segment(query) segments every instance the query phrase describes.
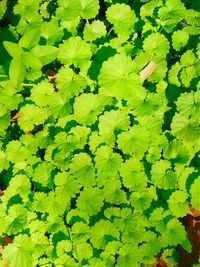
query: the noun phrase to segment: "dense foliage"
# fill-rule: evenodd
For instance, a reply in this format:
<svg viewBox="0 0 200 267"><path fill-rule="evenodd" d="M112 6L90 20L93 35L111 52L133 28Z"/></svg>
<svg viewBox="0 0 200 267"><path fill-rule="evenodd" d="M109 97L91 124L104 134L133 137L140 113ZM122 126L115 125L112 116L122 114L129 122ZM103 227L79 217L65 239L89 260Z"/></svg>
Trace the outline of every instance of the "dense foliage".
<svg viewBox="0 0 200 267"><path fill-rule="evenodd" d="M200 84L198 80L200 69L199 57L200 53L199 37L200 17L198 1L176 0L57 0L18 0L1 2L0 21L0 180L3 195L0 199L0 235L7 235L13 239L13 243L4 247L0 267L7 261L10 267L48 267L52 266L65 267L87 266L94 267L134 267L155 264L155 256L161 256L169 266L174 266L179 260L177 247L181 246L188 251L192 249L181 219L188 213L190 204L195 210L200 210L200 180L198 167L200 163L199 155L200 145ZM143 81L139 74L151 60L158 66L147 80ZM56 79L51 79L47 74L55 72Z"/></svg>

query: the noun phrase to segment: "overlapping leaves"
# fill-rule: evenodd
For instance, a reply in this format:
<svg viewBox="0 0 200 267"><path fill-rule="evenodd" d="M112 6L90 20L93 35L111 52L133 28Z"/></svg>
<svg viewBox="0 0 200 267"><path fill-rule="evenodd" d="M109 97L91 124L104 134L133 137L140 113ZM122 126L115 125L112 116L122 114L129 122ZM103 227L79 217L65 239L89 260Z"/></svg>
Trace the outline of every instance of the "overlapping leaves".
<svg viewBox="0 0 200 267"><path fill-rule="evenodd" d="M1 2L0 19L4 15L6 20L1 20L0 72L0 162L1 185L4 194L0 199L0 235L10 235L13 239L13 243L4 248L2 262L6 260L11 267L46 266L137 266L155 264L155 257L160 254L170 266L176 264L175 252L177 244L191 252L191 247L186 233L179 219L186 215L190 204L196 209L200 210L199 191L200 107L200 100L198 76L200 67L198 38L199 26L199 13L195 4L179 0L152 0L139 3L117 0L83 0L31 1L20 0L14 4L12 16L8 15L13 5L7 5L8 12L4 14L6 1ZM152 61L157 65L152 74L141 80L141 70L146 68ZM4 25L7 20L10 24Z"/></svg>

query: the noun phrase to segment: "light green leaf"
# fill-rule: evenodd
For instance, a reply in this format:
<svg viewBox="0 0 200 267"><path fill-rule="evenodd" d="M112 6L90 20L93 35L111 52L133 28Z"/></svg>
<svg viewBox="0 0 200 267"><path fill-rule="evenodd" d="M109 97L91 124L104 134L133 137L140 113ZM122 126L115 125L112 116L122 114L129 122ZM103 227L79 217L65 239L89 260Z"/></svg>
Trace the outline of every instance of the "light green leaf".
<svg viewBox="0 0 200 267"><path fill-rule="evenodd" d="M51 180L51 173L53 169L52 165L51 163L43 162L41 164L37 165L35 169L34 170L33 176L32 180L35 182L37 182L43 186L47 186L50 182Z"/></svg>
<svg viewBox="0 0 200 267"><path fill-rule="evenodd" d="M97 222L96 222L94 226L91 229L91 238L90 240L94 248L102 249L109 243L109 239L106 237L109 236L110 236L110 241L114 240L118 240L119 236L119 233L115 226L109 221L107 220L101 220Z"/></svg>
<svg viewBox="0 0 200 267"><path fill-rule="evenodd" d="M100 9L99 5L99 1L97 0L80 0L81 4L81 13L80 13L82 17L86 19L90 19L95 18L98 13L99 7Z"/></svg>
<svg viewBox="0 0 200 267"><path fill-rule="evenodd" d="M87 94L82 94L79 96L75 98L74 107L74 116L75 120L84 125L90 125L94 123L97 119L97 115L101 113L103 111L105 104L106 106L106 101L107 99L96 94L89 93Z"/></svg>
<svg viewBox="0 0 200 267"><path fill-rule="evenodd" d="M76 197L74 196L78 193L81 186L75 178L69 174L69 172L64 171L62 172L57 173L54 179L54 182L57 187L57 188L60 193L65 195L66 194L69 198Z"/></svg>
<svg viewBox="0 0 200 267"><path fill-rule="evenodd" d="M104 23L102 21L98 20L94 20L91 24L87 23L85 24L84 33L83 31L84 39L87 41L93 41L97 39L98 38L102 37L106 35L106 27Z"/></svg>
<svg viewBox="0 0 200 267"><path fill-rule="evenodd" d="M9 71L9 77L14 87L17 88L22 84L25 78L26 72L26 70L24 62L20 57L20 61L18 58L13 58L10 64Z"/></svg>
<svg viewBox="0 0 200 267"><path fill-rule="evenodd" d="M47 115L46 110L42 109L37 106L36 106L33 104L27 104L21 108L19 112L19 116L18 123L21 129L25 131L29 131L33 130L34 126L44 123L44 122L47 118Z"/></svg>
<svg viewBox="0 0 200 267"><path fill-rule="evenodd" d="M157 187L160 189L173 189L177 187L177 177L176 175L171 168L171 165L169 161L160 159L162 160L160 160L155 162L152 167L151 172L152 177L151 178L155 185Z"/></svg>
<svg viewBox="0 0 200 267"><path fill-rule="evenodd" d="M0 172L1 172L5 169L7 169L9 165L6 154L4 151L0 150Z"/></svg>
<svg viewBox="0 0 200 267"><path fill-rule="evenodd" d="M169 207L172 214L173 215L178 218L179 217L185 217L188 212L188 205L187 201L186 201L188 197L187 193L179 190L180 191L176 191L171 194L169 199L168 202Z"/></svg>
<svg viewBox="0 0 200 267"><path fill-rule="evenodd" d="M122 186L119 180L116 179L112 181L108 181L105 185L104 188L104 195L105 201L110 202L108 203L119 205L123 203L127 203L126 194L121 188Z"/></svg>
<svg viewBox="0 0 200 267"><path fill-rule="evenodd" d="M74 65L75 67L79 67L83 66L89 61L92 54L90 48L89 44L88 44L78 36L74 37L71 37L68 39L64 41L64 43L60 45L60 49L58 59L63 63L67 65L75 64Z"/></svg>
<svg viewBox="0 0 200 267"><path fill-rule="evenodd" d="M117 144L118 142L118 147L126 154L133 154L140 158L141 157L142 157L144 153L148 148L150 144L149 135L147 130L143 127L139 125L134 125L130 130L126 132L122 132L122 133L118 135Z"/></svg>
<svg viewBox="0 0 200 267"><path fill-rule="evenodd" d="M4 221L5 219L6 228L5 232L9 235L16 235L19 233L21 233L21 231L27 228L27 211L22 204L15 204L11 206L10 206L8 210L8 215L5 216Z"/></svg>
<svg viewBox="0 0 200 267"><path fill-rule="evenodd" d="M150 34L146 37L143 43L143 47L144 51L148 52L151 56L159 57L165 57L169 50L170 46L168 41L164 35L158 32Z"/></svg>
<svg viewBox="0 0 200 267"><path fill-rule="evenodd" d="M108 146L100 146L95 153L95 160L94 158L96 169L97 167L98 175L105 177L111 177L115 176L118 172L118 170L120 167L122 163L122 159L120 155L116 153L113 152L112 148L111 148Z"/></svg>
<svg viewBox="0 0 200 267"><path fill-rule="evenodd" d="M136 18L135 14L133 10L131 10L130 6L123 3L124 4L120 4L118 3L113 5L112 5L107 9L106 13L106 17L109 22L114 25L114 31L118 34L120 35L129 34L134 31L134 26L133 26L136 20Z"/></svg>
<svg viewBox="0 0 200 267"><path fill-rule="evenodd" d="M49 104L48 97L49 96L53 97L54 92L54 88L52 84L46 81L41 81L41 82L34 85L31 90L31 94L30 99L34 101L35 104L41 107L44 107L48 105Z"/></svg>
<svg viewBox="0 0 200 267"><path fill-rule="evenodd" d="M73 236L73 240L76 242L85 242L89 239L91 235L90 232L90 228L86 223L82 222L76 222L72 227L71 231Z"/></svg>
<svg viewBox="0 0 200 267"><path fill-rule="evenodd" d="M160 96L157 94L147 92L145 89L141 88L141 90L138 90L128 102L127 104L130 109L133 110L133 114L137 116L151 115L152 114L162 105L162 101Z"/></svg>
<svg viewBox="0 0 200 267"><path fill-rule="evenodd" d="M200 178L197 178L191 186L190 192L191 196L191 203L193 207L194 208L200 211L200 201L199 194L200 190L199 192L200 188Z"/></svg>
<svg viewBox="0 0 200 267"><path fill-rule="evenodd" d="M30 180L27 176L22 174L18 174L18 175L13 176L9 183L9 185L5 193L5 197L12 198L10 197L17 195L15 194L19 194L22 199L24 202L28 201L29 198L28 197L30 193L31 188L31 184Z"/></svg>
<svg viewBox="0 0 200 267"><path fill-rule="evenodd" d="M151 187L144 191L140 191L140 192L137 191L132 193L130 199L132 206L138 211L142 212L148 209L150 206L152 202L152 200L157 200L157 197L155 188Z"/></svg>
<svg viewBox="0 0 200 267"><path fill-rule="evenodd" d="M15 43L8 41L4 41L3 44L5 48L11 57L15 58L19 58L21 57L23 53L23 49L16 43Z"/></svg>
<svg viewBox="0 0 200 267"><path fill-rule="evenodd" d="M130 122L129 118L125 112L120 110L110 110L112 111L107 111L102 115L99 118L99 134L103 136L105 135L109 135L116 134L120 130L127 130L129 127Z"/></svg>
<svg viewBox="0 0 200 267"><path fill-rule="evenodd" d="M125 161L122 165L120 169L120 174L122 178L123 184L126 188L128 188L132 191L141 191L145 189L147 185L147 177L144 171L144 168L142 164L137 158L133 157Z"/></svg>
<svg viewBox="0 0 200 267"><path fill-rule="evenodd" d="M88 187L90 188L85 188L84 190L80 192L80 196L78 197L76 202L77 208L83 211L87 212L88 216L92 216L98 213L103 205L103 199L104 201L102 189L101 190L96 187Z"/></svg>
<svg viewBox="0 0 200 267"><path fill-rule="evenodd" d="M179 98L177 99L176 103L177 109L181 115L186 116L189 118L199 119L200 109L200 92L199 90L195 92L185 93L181 94Z"/></svg>
<svg viewBox="0 0 200 267"><path fill-rule="evenodd" d="M69 166L70 170L70 174L71 174L78 180L81 185L86 186L93 186L95 183L95 169L91 161L91 159L89 155L85 153L78 153L80 154L75 154Z"/></svg>
<svg viewBox="0 0 200 267"><path fill-rule="evenodd" d="M20 45L18 46L25 48L30 49L38 43L40 38L40 31L38 27L31 27L33 28L29 28L25 34L23 35L18 44Z"/></svg>
<svg viewBox="0 0 200 267"><path fill-rule="evenodd" d="M175 219L171 219L167 224L167 234L168 244L171 245L175 246L183 242L187 239L186 232L184 228L184 227L179 220L174 218Z"/></svg>
<svg viewBox="0 0 200 267"><path fill-rule="evenodd" d="M65 94L71 97L77 96L78 94L83 92L83 91L87 85L87 83L86 78L79 74L77 74L70 68L66 66L64 67L59 69L58 73L56 75L56 82L57 88Z"/></svg>
<svg viewBox="0 0 200 267"><path fill-rule="evenodd" d="M115 56L111 57L106 61L103 64L98 77L99 84L102 88L101 87L100 93L104 95L115 97L119 100L124 99L126 100L130 98L134 95L135 91L139 90L142 86L142 82L140 79L139 75L136 74L135 71L134 65L130 57L127 56L123 54L116 54Z"/></svg>
<svg viewBox="0 0 200 267"><path fill-rule="evenodd" d="M171 125L172 134L178 138L179 139L187 141L196 140L198 140L200 137L200 122L198 117L198 119L188 118L176 113L173 118Z"/></svg>
<svg viewBox="0 0 200 267"><path fill-rule="evenodd" d="M43 21L43 22L40 29L41 31L41 37L45 38L47 43L47 45L53 45L61 40L63 36L63 31L62 27L60 27L57 19L53 19L53 18L49 21Z"/></svg>
<svg viewBox="0 0 200 267"><path fill-rule="evenodd" d="M183 29L184 30L180 30L173 32L172 38L172 42L173 46L176 51L180 51L187 43L189 39L189 34Z"/></svg>
<svg viewBox="0 0 200 267"><path fill-rule="evenodd" d="M33 265L33 260L32 255L33 249L32 244L30 238L26 235L22 235L22 234L16 237L15 238L13 244L8 244L3 251L3 256L10 265L10 267L32 267Z"/></svg>
<svg viewBox="0 0 200 267"><path fill-rule="evenodd" d="M58 19L65 21L70 21L78 17L79 17L81 9L81 5L80 0L59 0L58 3L58 7L56 11L56 15Z"/></svg>
<svg viewBox="0 0 200 267"><path fill-rule="evenodd" d="M93 246L92 248L91 244L87 243L79 243L75 245L76 252L75 257L76 258L80 261L84 259L84 260L88 259L87 260L91 258L93 254Z"/></svg>
<svg viewBox="0 0 200 267"><path fill-rule="evenodd" d="M36 45L32 51L36 57L38 57L42 64L42 65L46 65L50 63L56 59L58 55L58 49L57 47L45 45L45 46L38 45L37 47Z"/></svg>
<svg viewBox="0 0 200 267"><path fill-rule="evenodd" d="M9 142L6 147L6 151L7 159L13 163L18 163L23 161L27 158L28 154L28 152L21 142L17 140L13 140Z"/></svg>

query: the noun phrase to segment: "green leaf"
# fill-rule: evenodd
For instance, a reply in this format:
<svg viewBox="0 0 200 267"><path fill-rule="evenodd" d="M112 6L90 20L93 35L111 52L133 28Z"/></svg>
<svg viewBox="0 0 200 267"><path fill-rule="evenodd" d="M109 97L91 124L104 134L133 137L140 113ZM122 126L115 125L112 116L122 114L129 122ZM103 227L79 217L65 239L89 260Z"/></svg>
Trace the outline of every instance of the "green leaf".
<svg viewBox="0 0 200 267"><path fill-rule="evenodd" d="M23 53L23 49L16 43L15 43L8 41L4 41L3 44L5 48L11 57L15 58L19 58L21 57Z"/></svg>
<svg viewBox="0 0 200 267"><path fill-rule="evenodd" d="M38 257L37 258L41 257L44 253L48 253L49 243L48 238L42 233L38 232L31 234L31 240L34 247L34 257Z"/></svg>
<svg viewBox="0 0 200 267"><path fill-rule="evenodd" d="M149 140L149 136L148 132L145 128L138 125L136 125L129 129L129 131L125 132L120 133L117 140L118 146L125 154L133 154L140 158L141 157L142 157L145 152L148 148L150 143Z"/></svg>
<svg viewBox="0 0 200 267"><path fill-rule="evenodd" d="M109 96L115 97L120 100L123 99L127 99L131 98L133 94L134 96L135 91L140 90L142 83L139 76L135 73L134 68L133 62L132 62L131 58L123 54L116 54L115 56L111 57L106 61L104 62L100 71L100 75L98 77L99 85L102 87L99 93Z"/></svg>
<svg viewBox="0 0 200 267"><path fill-rule="evenodd" d="M25 131L29 131L33 130L34 126L44 123L44 122L47 118L47 115L46 110L43 109L43 110L37 106L36 106L33 104L27 104L21 108L19 112L19 116L18 123L21 129Z"/></svg>
<svg viewBox="0 0 200 267"><path fill-rule="evenodd" d="M179 243L180 243L184 242L187 238L185 230L183 225L177 220L179 219L171 219L167 224L167 234L168 244L171 245L175 246Z"/></svg>
<svg viewBox="0 0 200 267"><path fill-rule="evenodd" d="M108 146L100 146L95 153L95 157L94 162L95 160L95 165L97 169L99 175L105 177L112 177L117 174L118 170L120 167L122 163L122 159L120 155L116 153L114 153L112 149Z"/></svg>
<svg viewBox="0 0 200 267"><path fill-rule="evenodd" d="M139 90L136 92L135 93L128 102L127 104L130 109L133 110L133 114L137 116L151 115L152 114L162 105L161 98L158 94L150 93L145 90L146 89L141 88L141 90Z"/></svg>
<svg viewBox="0 0 200 267"><path fill-rule="evenodd" d="M9 77L14 87L17 88L22 84L25 78L26 72L26 70L25 65L22 59L20 57L20 60L17 58L12 59L12 60L10 64L9 71Z"/></svg>
<svg viewBox="0 0 200 267"><path fill-rule="evenodd" d="M152 177L151 178L155 185L156 186L161 189L172 189L176 188L177 182L177 177L176 175L171 168L171 165L169 161L160 159L162 160L160 160L155 162L152 167L151 172Z"/></svg>
<svg viewBox="0 0 200 267"><path fill-rule="evenodd" d="M152 202L152 200L157 200L157 197L155 188L151 187L143 191L139 192L137 191L132 193L130 199L132 206L138 211L142 212L148 209L150 206Z"/></svg>
<svg viewBox="0 0 200 267"><path fill-rule="evenodd" d="M83 211L88 212L86 213L90 216L97 214L100 210L103 205L103 191L97 188L89 187L90 188L85 188L80 194L80 195L77 199L76 203L77 207L78 208Z"/></svg>
<svg viewBox="0 0 200 267"><path fill-rule="evenodd" d="M6 108L6 107L0 104L0 132L6 130L7 128L10 124L10 113Z"/></svg>
<svg viewBox="0 0 200 267"><path fill-rule="evenodd" d="M126 244L120 248L119 253L119 258L118 258L116 266L118 267L133 266L138 267L138 261L140 260L141 256L141 252L137 250L139 249L135 247L135 248L130 244Z"/></svg>
<svg viewBox="0 0 200 267"><path fill-rule="evenodd" d="M81 9L81 5L80 0L59 0L58 3L58 7L56 11L56 15L58 19L63 20L70 21L78 17L79 17Z"/></svg>
<svg viewBox="0 0 200 267"><path fill-rule="evenodd" d="M84 260L88 259L87 260L91 258L93 254L93 247L88 243L79 243L75 245L76 252L75 257L76 258L80 261L84 259Z"/></svg>
<svg viewBox="0 0 200 267"><path fill-rule="evenodd" d="M125 161L122 165L120 169L120 174L122 178L123 184L124 186L132 191L141 191L145 189L147 185L147 179L146 175L144 171L144 168L142 164L137 158L133 157Z"/></svg>
<svg viewBox="0 0 200 267"><path fill-rule="evenodd" d="M1 172L5 169L7 169L9 165L6 154L4 151L0 150L0 172Z"/></svg>
<svg viewBox="0 0 200 267"><path fill-rule="evenodd" d="M2 19L4 15L5 11L6 13L7 4L7 0L2 0L0 4L0 19Z"/></svg>
<svg viewBox="0 0 200 267"><path fill-rule="evenodd" d="M115 226L109 221L107 220L99 220L91 229L91 236L90 240L93 246L94 247L100 249L104 248L107 243L108 245L109 241L115 240L118 240L119 236L119 233ZM110 238L107 237L110 236Z"/></svg>
<svg viewBox="0 0 200 267"><path fill-rule="evenodd" d="M173 29L182 18L184 17L186 10L182 1L178 0L172 1L174 0L167 0L164 5L164 6L159 9L158 12L158 16L163 20L164 28L169 32L171 32Z"/></svg>
<svg viewBox="0 0 200 267"><path fill-rule="evenodd" d="M40 31L38 27L33 27L31 28L23 35L18 44L19 44L20 47L30 49L38 43L40 38Z"/></svg>
<svg viewBox="0 0 200 267"><path fill-rule="evenodd" d="M191 203L193 207L194 208L198 210L200 210L200 200L199 196L200 184L200 180L198 177L191 186L190 192L191 196Z"/></svg>
<svg viewBox="0 0 200 267"><path fill-rule="evenodd" d="M33 178L32 178L34 182L37 182L43 186L47 186L50 182L51 178L51 173L53 169L52 165L51 164L51 163L42 162L41 164L38 164L34 171L33 176Z"/></svg>
<svg viewBox="0 0 200 267"><path fill-rule="evenodd" d="M21 95L17 94L16 90L17 89L13 88L12 84L7 87L4 87L4 89L0 88L0 103L1 105L5 105L6 102L6 108L10 110L16 110L19 104L22 100L23 99Z"/></svg>
<svg viewBox="0 0 200 267"><path fill-rule="evenodd" d="M184 46L186 46L187 43L189 39L189 34L183 30L178 30L180 31L175 31L172 36L172 42L173 46L176 51L180 51Z"/></svg>
<svg viewBox="0 0 200 267"><path fill-rule="evenodd" d="M174 117L173 118L171 125L172 134L178 138L179 139L187 141L194 140L198 140L200 136L200 123L199 119L188 118L176 113Z"/></svg>
<svg viewBox="0 0 200 267"><path fill-rule="evenodd" d="M6 229L6 233L9 235L15 235L19 233L23 230L27 228L27 211L22 205L18 204L15 204L8 208L8 215L3 219L5 219Z"/></svg>
<svg viewBox="0 0 200 267"><path fill-rule="evenodd" d="M74 109L74 117L76 121L84 125L90 125L94 123L97 119L97 115L98 115L103 111L104 107L105 104L106 106L106 98L100 96L96 94L88 93L90 94L82 94L79 96L75 98Z"/></svg>
<svg viewBox="0 0 200 267"><path fill-rule="evenodd" d="M54 182L57 187L57 188L61 194L62 193L67 194L70 198L74 197L79 190L81 185L79 185L78 181L72 176L68 172L62 171L64 172L60 172L57 174L56 175L54 179Z"/></svg>
<svg viewBox="0 0 200 267"><path fill-rule="evenodd" d="M42 65L46 65L50 63L56 59L58 55L58 48L57 48L53 46L46 46L48 45L42 46L38 45L37 47L36 45L32 51L36 57L38 57L42 64Z"/></svg>
<svg viewBox="0 0 200 267"><path fill-rule="evenodd" d="M91 24L87 23L85 24L84 33L83 31L84 36L84 40L89 41L93 41L106 35L106 27L104 23L102 21L98 20L94 20Z"/></svg>
<svg viewBox="0 0 200 267"><path fill-rule="evenodd" d="M49 96L53 97L54 89L53 85L46 81L41 81L41 82L34 85L31 90L31 94L30 99L34 101L35 104L41 107L49 106L47 105L49 104L48 97Z"/></svg>
<svg viewBox="0 0 200 267"><path fill-rule="evenodd" d="M119 205L127 202L126 198L126 194L121 188L122 186L119 180L114 180L109 182L107 182L104 187L104 195L105 201L110 202L108 203Z"/></svg>
<svg viewBox="0 0 200 267"><path fill-rule="evenodd" d="M56 250L56 252L59 257L60 259L64 253L65 254L67 253L65 252L70 252L72 249L72 245L70 241L68 240L61 240L61 241L57 243Z"/></svg>
<svg viewBox="0 0 200 267"><path fill-rule="evenodd" d="M34 0L31 0L27 2L23 1L18 1L18 2L14 7L14 14L19 14L27 20L31 20L29 19L34 15L35 15L38 10L39 6L39 2L35 2Z"/></svg>
<svg viewBox="0 0 200 267"><path fill-rule="evenodd" d="M176 86L180 86L181 84L181 83L178 76L179 73L182 68L181 64L178 62L177 62L173 65L172 66L168 73L168 78L170 83L176 85Z"/></svg>
<svg viewBox="0 0 200 267"><path fill-rule="evenodd" d="M143 43L143 49L152 56L155 57L165 57L168 52L170 47L169 48L169 43L165 36L162 34L157 32L151 34L146 37Z"/></svg>
<svg viewBox="0 0 200 267"><path fill-rule="evenodd" d="M6 147L6 151L7 159L13 163L18 163L23 161L27 158L28 154L28 152L21 142L17 140L13 140L9 142Z"/></svg>
<svg viewBox="0 0 200 267"><path fill-rule="evenodd" d="M99 7L100 9L99 5L99 1L97 0L80 0L81 4L81 13L80 11L81 16L85 19L90 19L95 18L98 13Z"/></svg>
<svg viewBox="0 0 200 267"><path fill-rule="evenodd" d="M3 251L3 256L8 262L11 267L32 267L33 263L33 259L32 255L33 249L32 244L30 238L26 235L22 235L22 234L16 237L15 238L13 244L8 244Z"/></svg>
<svg viewBox="0 0 200 267"><path fill-rule="evenodd" d="M110 110L112 111L107 111L102 115L99 118L99 134L103 136L104 135L108 135L116 133L120 130L126 130L129 128L129 124L130 124L129 118L126 113L120 110Z"/></svg>
<svg viewBox="0 0 200 267"><path fill-rule="evenodd" d="M131 10L130 6L125 4L121 4L117 3L117 4L112 5L107 9L106 13L106 17L109 22L114 25L114 30L117 34L122 35L126 34L130 35L130 33L134 31L134 27L133 26L136 20L136 18L135 14L133 10Z"/></svg>
<svg viewBox="0 0 200 267"><path fill-rule="evenodd" d="M63 63L67 65L75 64L74 65L75 67L79 67L83 66L90 60L91 54L90 46L83 40L78 36L74 37L71 37L65 41L64 42L64 43L60 45L59 50L60 48L58 59Z"/></svg>
<svg viewBox="0 0 200 267"><path fill-rule="evenodd" d="M170 210L172 214L173 215L178 218L179 217L185 217L188 212L188 205L187 201L186 201L188 197L187 193L184 192L179 190L180 191L176 191L171 194L169 199L168 202Z"/></svg>
<svg viewBox="0 0 200 267"><path fill-rule="evenodd" d="M70 174L72 174L79 182L81 184L84 186L91 186L95 185L95 169L91 161L91 159L89 155L85 153L78 153L80 154L75 154L69 166L70 170Z"/></svg>
<svg viewBox="0 0 200 267"><path fill-rule="evenodd" d="M73 236L73 240L76 242L85 242L89 239L91 235L90 232L90 228L86 223L82 222L77 222L72 226L72 230L71 231Z"/></svg>
<svg viewBox="0 0 200 267"><path fill-rule="evenodd" d="M29 80L33 80L37 79L41 76L41 72L42 64L38 57L33 54L35 53L31 52L25 52L23 56L24 60L24 63L26 67L26 79Z"/></svg>
<svg viewBox="0 0 200 267"><path fill-rule="evenodd" d="M87 85L87 83L86 78L79 74L76 74L71 68L64 66L66 67L61 68L56 75L56 82L57 88L65 94L70 97L77 96L80 92L81 94Z"/></svg>
<svg viewBox="0 0 200 267"><path fill-rule="evenodd" d="M180 95L176 102L177 108L177 109L181 115L186 116L189 118L191 118L198 119L200 112L200 91L196 91L196 92L185 93Z"/></svg>
<svg viewBox="0 0 200 267"><path fill-rule="evenodd" d="M41 31L41 37L45 38L47 46L48 45L53 45L58 42L62 39L64 32L63 34L63 29L60 27L57 19L51 19L51 20L47 22L48 21L43 21L43 22L40 29Z"/></svg>
<svg viewBox="0 0 200 267"><path fill-rule="evenodd" d="M48 105L48 109L51 115L55 118L61 118L69 114L70 114L71 110L71 106L69 102L69 95L67 94L63 94L58 92L56 93L55 93L53 97L49 96L47 97Z"/></svg>
<svg viewBox="0 0 200 267"><path fill-rule="evenodd" d="M171 142L169 144L164 153L165 157L165 158L169 159L173 159L173 162L180 164L184 164L184 163L188 162L189 158L189 152L187 148L185 147L183 143L175 139Z"/></svg>
<svg viewBox="0 0 200 267"><path fill-rule="evenodd" d="M27 176L22 174L18 174L18 175L13 176L9 183L9 185L6 191L6 195L5 196L10 198L18 194L19 194L23 201L25 202L29 200L28 196L29 196L31 188L31 184L30 180Z"/></svg>

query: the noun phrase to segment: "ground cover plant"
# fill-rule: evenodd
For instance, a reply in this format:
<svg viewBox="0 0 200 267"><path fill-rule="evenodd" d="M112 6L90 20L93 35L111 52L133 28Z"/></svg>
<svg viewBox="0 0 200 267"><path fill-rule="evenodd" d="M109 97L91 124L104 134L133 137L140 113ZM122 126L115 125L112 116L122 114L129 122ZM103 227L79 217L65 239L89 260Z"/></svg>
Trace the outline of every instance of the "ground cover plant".
<svg viewBox="0 0 200 267"><path fill-rule="evenodd" d="M200 148L200 84L198 80L200 69L200 47L199 42L200 24L199 1L179 0L33 0L4 1L0 2L0 196L0 221L1 253L0 266L21 267L48 267L52 266L65 267L87 266L94 267L124 267L155 266L156 262L163 266L181 266L181 251L191 255L194 245L188 235L183 222L188 214L198 219L200 208L199 152ZM186 266L199 266L197 252L194 261Z"/></svg>

